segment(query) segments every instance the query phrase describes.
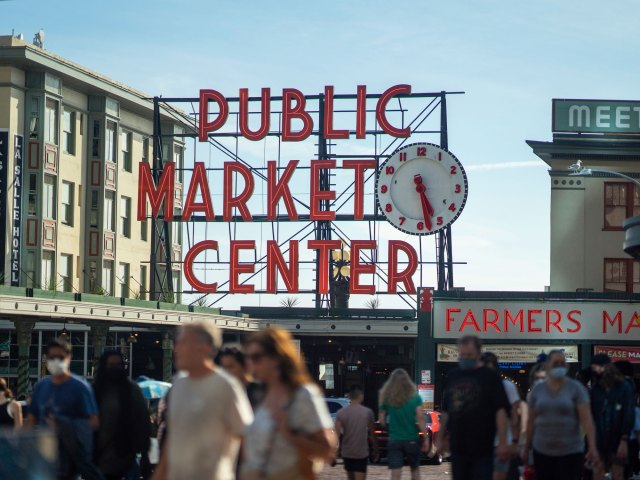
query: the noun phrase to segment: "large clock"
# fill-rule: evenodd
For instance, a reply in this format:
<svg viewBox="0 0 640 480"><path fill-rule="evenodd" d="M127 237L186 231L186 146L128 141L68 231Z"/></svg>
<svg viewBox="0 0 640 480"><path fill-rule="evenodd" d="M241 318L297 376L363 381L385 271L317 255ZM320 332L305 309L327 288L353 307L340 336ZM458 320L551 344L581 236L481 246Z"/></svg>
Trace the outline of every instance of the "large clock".
<svg viewBox="0 0 640 480"><path fill-rule="evenodd" d="M378 206L385 217L396 228L406 233L414 235L428 235L433 234L453 223L463 210L468 196L468 184L466 174L460 161L449 151L432 143L414 143L397 149L379 169L376 184L376 195Z"/></svg>

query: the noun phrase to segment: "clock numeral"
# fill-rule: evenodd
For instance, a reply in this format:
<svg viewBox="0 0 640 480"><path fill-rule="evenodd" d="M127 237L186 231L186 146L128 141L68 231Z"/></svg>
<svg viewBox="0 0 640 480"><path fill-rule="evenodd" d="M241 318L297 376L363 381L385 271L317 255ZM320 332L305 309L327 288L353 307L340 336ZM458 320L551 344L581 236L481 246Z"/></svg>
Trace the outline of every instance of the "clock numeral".
<svg viewBox="0 0 640 480"><path fill-rule="evenodd" d="M402 162L406 161L407 159L407 153L405 152L403 152L399 154L399 161Z"/></svg>
<svg viewBox="0 0 640 480"><path fill-rule="evenodd" d="M388 189L389 188L385 185L382 185L381 188L381 193L387 193Z"/></svg>
<svg viewBox="0 0 640 480"><path fill-rule="evenodd" d="M461 191L461 186L460 184L456 184L455 187L455 193L460 193Z"/></svg>
<svg viewBox="0 0 640 480"><path fill-rule="evenodd" d="M393 208L391 204L389 203L387 203L385 207L385 211L388 212L392 212L393 210Z"/></svg>
<svg viewBox="0 0 640 480"><path fill-rule="evenodd" d="M438 160L441 161L442 161L442 152L438 152Z"/></svg>
<svg viewBox="0 0 640 480"><path fill-rule="evenodd" d="M417 150L417 156L426 156L426 147L418 147Z"/></svg>
<svg viewBox="0 0 640 480"><path fill-rule="evenodd" d="M406 218L402 216L398 219L400 219L400 225L403 225L405 223L406 219Z"/></svg>
<svg viewBox="0 0 640 480"><path fill-rule="evenodd" d="M387 175L391 175L394 174L395 170L396 169L392 166L387 166L385 170L385 172Z"/></svg>
<svg viewBox="0 0 640 480"><path fill-rule="evenodd" d="M457 209L456 208L455 203L451 203L449 207L449 210L453 212Z"/></svg>
<svg viewBox="0 0 640 480"><path fill-rule="evenodd" d="M457 173L457 167L455 166L451 166L450 168L450 172L453 176L454 175Z"/></svg>
<svg viewBox="0 0 640 480"><path fill-rule="evenodd" d="M443 217L437 217L437 225L442 225L443 223Z"/></svg>
<svg viewBox="0 0 640 480"><path fill-rule="evenodd" d="M417 229L420 231L424 230L425 226L424 228L424 223L422 222L418 222L417 225Z"/></svg>

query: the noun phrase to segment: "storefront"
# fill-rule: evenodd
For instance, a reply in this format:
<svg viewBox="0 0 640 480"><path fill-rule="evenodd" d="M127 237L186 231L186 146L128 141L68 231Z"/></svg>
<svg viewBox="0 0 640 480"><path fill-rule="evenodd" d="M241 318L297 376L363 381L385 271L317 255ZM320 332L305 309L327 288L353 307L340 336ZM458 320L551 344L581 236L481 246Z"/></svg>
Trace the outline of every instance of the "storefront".
<svg viewBox="0 0 640 480"><path fill-rule="evenodd" d="M419 314L418 340L416 378L420 382L435 385L435 404L439 403L445 379L449 371L456 366L457 358L456 341L464 335L476 335L482 339L485 351L491 351L498 356L502 373L515 381L524 394L529 388L528 373L540 355L554 349L564 349L572 375L589 366L594 353L607 353L614 360L627 360L635 364L635 376L640 379L640 295L597 293L509 292L456 292L435 292L429 304L422 303Z"/></svg>

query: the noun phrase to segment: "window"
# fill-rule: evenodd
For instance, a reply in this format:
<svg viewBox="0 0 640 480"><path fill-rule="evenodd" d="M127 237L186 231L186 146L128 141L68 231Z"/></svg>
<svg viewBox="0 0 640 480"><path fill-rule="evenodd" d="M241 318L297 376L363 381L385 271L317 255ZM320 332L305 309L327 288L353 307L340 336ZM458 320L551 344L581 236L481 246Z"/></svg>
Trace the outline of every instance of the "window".
<svg viewBox="0 0 640 480"><path fill-rule="evenodd" d="M24 285L29 288L35 288L36 284L36 274L35 251L27 251L24 264L24 276L25 278Z"/></svg>
<svg viewBox="0 0 640 480"><path fill-rule="evenodd" d="M57 290L57 282L55 278L54 261L54 253L50 251L43 251L42 256L41 284L41 289L47 290Z"/></svg>
<svg viewBox="0 0 640 480"><path fill-rule="evenodd" d="M147 266L145 265L141 265L140 268L140 289L139 293L140 299L145 300L147 299Z"/></svg>
<svg viewBox="0 0 640 480"><path fill-rule="evenodd" d="M122 132L121 137L122 164L122 167L125 171L130 172L132 171L132 162L131 158L132 140L132 134L129 132Z"/></svg>
<svg viewBox="0 0 640 480"><path fill-rule="evenodd" d="M130 293L129 283L130 271L129 264L125 263L119 263L119 273L120 295L121 298L129 298L129 291Z"/></svg>
<svg viewBox="0 0 640 480"><path fill-rule="evenodd" d="M101 158L100 149L101 129L100 120L94 120L93 124L92 147L92 158Z"/></svg>
<svg viewBox="0 0 640 480"><path fill-rule="evenodd" d="M142 155L142 161L145 162L149 162L150 154L150 141L148 137L144 137L146 138L143 138Z"/></svg>
<svg viewBox="0 0 640 480"><path fill-rule="evenodd" d="M174 146L174 151L175 173L176 176L175 181L181 183L183 180L183 170L182 172L183 164L183 160L184 148L181 146Z"/></svg>
<svg viewBox="0 0 640 480"><path fill-rule="evenodd" d="M59 271L60 281L58 284L58 290L66 292L72 292L73 264L73 255L60 254L60 260Z"/></svg>
<svg viewBox="0 0 640 480"><path fill-rule="evenodd" d="M98 222L99 202L98 200L99 196L99 192L96 190L91 190L91 205L89 222L91 227L98 228Z"/></svg>
<svg viewBox="0 0 640 480"><path fill-rule="evenodd" d="M148 239L148 223L147 219L145 219L140 222L141 234L141 240L143 241L147 241Z"/></svg>
<svg viewBox="0 0 640 480"><path fill-rule="evenodd" d="M31 111L29 125L29 134L30 138L38 138L38 134L40 113L40 98L36 97L32 97L31 102Z"/></svg>
<svg viewBox="0 0 640 480"><path fill-rule="evenodd" d="M44 218L55 219L56 211L55 204L56 206L56 177L49 175L45 175L44 179L43 198L43 214Z"/></svg>
<svg viewBox="0 0 640 480"><path fill-rule="evenodd" d="M113 293L113 261L103 260L102 277L102 281L101 286L105 294L110 295Z"/></svg>
<svg viewBox="0 0 640 480"><path fill-rule="evenodd" d="M636 293L640 292L640 263L631 259L604 259L604 292L619 292Z"/></svg>
<svg viewBox="0 0 640 480"><path fill-rule="evenodd" d="M45 141L49 143L57 145L58 143L58 102L50 98L46 99L45 113L46 117L45 134Z"/></svg>
<svg viewBox="0 0 640 480"><path fill-rule="evenodd" d="M62 205L61 218L62 223L67 224L65 225L73 226L74 208L73 210L74 192L74 184L70 182L62 181L61 188L61 201Z"/></svg>
<svg viewBox="0 0 640 480"><path fill-rule="evenodd" d="M626 218L640 214L640 188L628 182L605 182L604 203L604 225L605 229L618 230L622 229L622 224Z"/></svg>
<svg viewBox="0 0 640 480"><path fill-rule="evenodd" d="M115 192L111 191L106 191L105 194L104 220L104 230L114 232L115 216Z"/></svg>
<svg viewBox="0 0 640 480"><path fill-rule="evenodd" d="M66 153L73 155L75 155L75 147L76 115L75 113L65 109L63 113L63 148Z"/></svg>
<svg viewBox="0 0 640 480"><path fill-rule="evenodd" d="M182 228L182 223L179 221L171 221L171 230L172 234L171 240L173 244L180 244L180 236ZM174 211L174 218L181 218L181 213L179 209Z"/></svg>
<svg viewBox="0 0 640 480"><path fill-rule="evenodd" d="M131 226L131 199L125 196L121 197L120 212L120 234L128 238L132 237L130 232Z"/></svg>
<svg viewBox="0 0 640 480"><path fill-rule="evenodd" d="M29 174L28 209L28 214L33 216L37 215L37 174Z"/></svg>
<svg viewBox="0 0 640 480"><path fill-rule="evenodd" d="M334 364L319 364L319 381L324 382L324 386L326 390L331 390L335 388L334 381Z"/></svg>
<svg viewBox="0 0 640 480"><path fill-rule="evenodd" d="M107 121L106 128L106 160L112 162L117 162L117 127L116 123L111 121Z"/></svg>

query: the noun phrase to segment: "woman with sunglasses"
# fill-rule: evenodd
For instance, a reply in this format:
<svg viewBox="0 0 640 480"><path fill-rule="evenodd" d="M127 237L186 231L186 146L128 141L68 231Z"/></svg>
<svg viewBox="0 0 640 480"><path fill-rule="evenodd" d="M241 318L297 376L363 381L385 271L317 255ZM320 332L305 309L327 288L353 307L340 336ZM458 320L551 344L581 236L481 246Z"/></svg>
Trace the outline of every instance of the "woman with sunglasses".
<svg viewBox="0 0 640 480"><path fill-rule="evenodd" d="M332 458L337 444L332 421L319 388L313 384L304 364L293 343L290 333L282 329L271 327L255 333L248 339L246 346L246 356L255 379L263 383L266 391L262 402L255 412L255 420L248 428L245 435L244 454L241 476L243 480L265 479L292 480L307 480L315 478L314 466Z"/></svg>

